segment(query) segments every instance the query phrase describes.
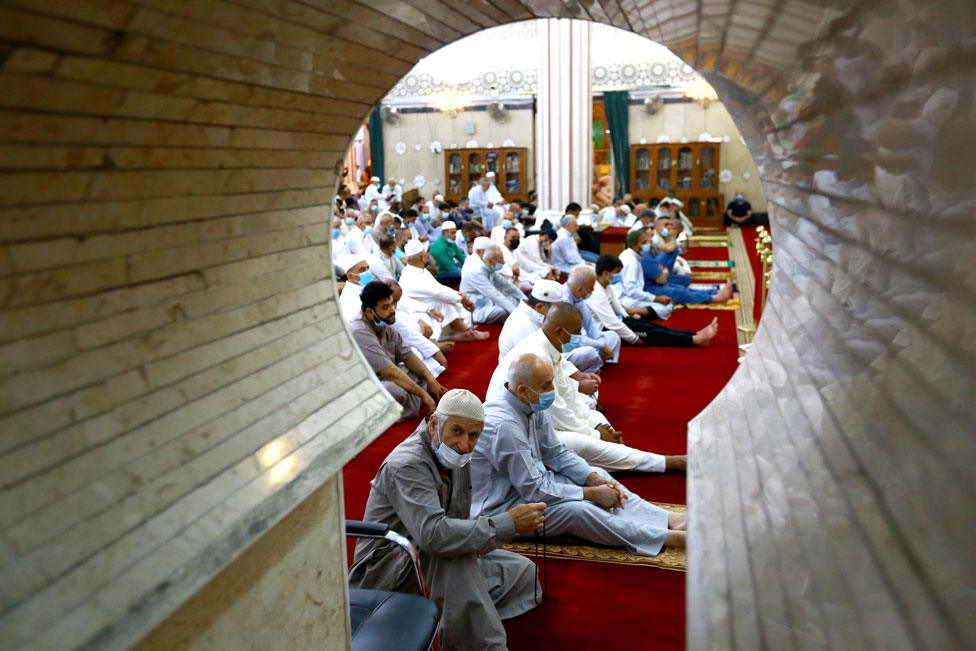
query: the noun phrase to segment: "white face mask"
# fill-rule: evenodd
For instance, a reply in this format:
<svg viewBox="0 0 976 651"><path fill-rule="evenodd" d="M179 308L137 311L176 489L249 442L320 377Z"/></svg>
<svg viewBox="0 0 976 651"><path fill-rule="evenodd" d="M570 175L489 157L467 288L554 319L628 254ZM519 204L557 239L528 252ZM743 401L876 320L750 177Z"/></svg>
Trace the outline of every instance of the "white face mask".
<svg viewBox="0 0 976 651"><path fill-rule="evenodd" d="M439 463L446 469L455 469L462 468L469 463L472 455L471 453L463 454L458 452L451 447L443 443L442 436L443 426L439 424L437 434L432 440L432 448Z"/></svg>

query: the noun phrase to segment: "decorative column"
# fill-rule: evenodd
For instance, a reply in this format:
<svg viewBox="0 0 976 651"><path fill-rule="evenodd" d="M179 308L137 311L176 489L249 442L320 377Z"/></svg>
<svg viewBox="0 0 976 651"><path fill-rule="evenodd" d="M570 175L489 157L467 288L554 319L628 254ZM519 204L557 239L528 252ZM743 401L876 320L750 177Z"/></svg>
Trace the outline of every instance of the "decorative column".
<svg viewBox="0 0 976 651"><path fill-rule="evenodd" d="M580 203L586 215L592 202L592 100L590 78L590 22L565 19L545 19L540 26L540 50L537 97L536 134L536 182L538 210L546 217L560 218L566 205L573 201Z"/></svg>

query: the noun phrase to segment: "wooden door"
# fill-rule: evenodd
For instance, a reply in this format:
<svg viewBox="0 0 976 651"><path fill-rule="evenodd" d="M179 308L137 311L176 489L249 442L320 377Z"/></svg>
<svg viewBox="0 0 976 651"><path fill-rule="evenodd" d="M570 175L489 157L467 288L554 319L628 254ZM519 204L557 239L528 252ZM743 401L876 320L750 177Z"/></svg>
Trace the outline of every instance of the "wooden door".
<svg viewBox="0 0 976 651"><path fill-rule="evenodd" d="M464 181L465 176L464 171L465 163L463 153L457 150L445 150L445 198L453 201L457 201L463 191Z"/></svg>
<svg viewBox="0 0 976 651"><path fill-rule="evenodd" d="M485 173L485 158L486 150L482 149L465 150L465 180L463 192L463 196L467 196L469 191L475 184L479 183L481 178Z"/></svg>
<svg viewBox="0 0 976 651"><path fill-rule="evenodd" d="M637 146L631 148L631 193L639 197L645 197L652 192L652 172L654 167L652 154L653 150L651 146Z"/></svg>
<svg viewBox="0 0 976 651"><path fill-rule="evenodd" d="M525 178L525 149L506 149L501 152L503 155L501 160L502 172L499 178L499 190L508 201L517 200L524 201L526 197Z"/></svg>

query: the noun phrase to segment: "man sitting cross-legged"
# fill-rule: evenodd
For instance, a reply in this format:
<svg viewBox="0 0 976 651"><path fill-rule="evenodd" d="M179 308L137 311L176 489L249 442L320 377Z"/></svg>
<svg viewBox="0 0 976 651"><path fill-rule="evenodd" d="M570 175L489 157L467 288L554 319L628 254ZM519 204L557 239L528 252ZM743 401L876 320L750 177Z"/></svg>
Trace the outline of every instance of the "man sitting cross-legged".
<svg viewBox="0 0 976 651"><path fill-rule="evenodd" d="M510 351L494 371L487 392L487 400L496 400L505 393L505 383L513 361L528 351L547 359L554 368L555 400L548 415L560 441L592 465L611 471L620 470L634 470L642 472L662 472L666 470L685 470L687 458L683 455L666 456L624 446L622 433L611 426L603 414L589 406L580 390L580 384L568 376L560 353L579 333L581 326L581 316L576 308L566 303L555 303L549 308L541 328L527 337Z"/></svg>
<svg viewBox="0 0 976 651"><path fill-rule="evenodd" d="M364 286L360 295L361 309L359 316L349 321L348 325L352 338L383 386L403 408L401 420L417 417L422 407L426 408L428 413L434 409L436 400L444 393L444 388L439 384L430 371L404 342L400 334L392 327L396 319L396 308L393 289L382 281L373 281Z"/></svg>
<svg viewBox="0 0 976 651"><path fill-rule="evenodd" d="M542 593L535 578L535 566L529 559L497 548L519 535L527 535L544 526L544 503L514 505L509 509L496 509L491 516L471 518L471 475L467 462L484 425L484 410L476 395L462 389L452 389L443 395L435 412L387 456L372 483L363 519L388 525L396 532L411 539L418 551L431 598L441 611L444 633L442 649L453 651L478 650L500 651L506 649L506 634L501 621L521 614L536 606L535 594ZM349 578L352 587L409 592L419 592L408 557L380 540L359 540Z"/></svg>
<svg viewBox="0 0 976 651"><path fill-rule="evenodd" d="M685 541L685 515L667 512L645 501L615 481L603 470L594 468L558 440L546 412L554 399L553 366L548 360L530 352L515 357L508 369L504 391L485 402L485 429L472 457L471 470L473 492L471 517L483 517L503 513L521 504L541 502L546 504L544 530L546 536L573 535L598 544L626 547L630 552L651 556L658 554L664 546L684 547Z"/></svg>

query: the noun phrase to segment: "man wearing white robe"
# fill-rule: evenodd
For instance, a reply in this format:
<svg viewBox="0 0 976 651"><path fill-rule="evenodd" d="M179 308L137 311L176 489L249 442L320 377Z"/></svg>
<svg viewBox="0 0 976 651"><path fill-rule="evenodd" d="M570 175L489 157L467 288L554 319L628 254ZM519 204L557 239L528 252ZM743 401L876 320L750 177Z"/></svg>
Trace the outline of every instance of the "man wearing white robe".
<svg viewBox="0 0 976 651"><path fill-rule="evenodd" d="M623 266L621 273L621 282L614 286L614 290L623 306L631 308L646 308L652 311L661 319L669 318L674 309L669 297L659 297L644 290L644 278L639 251L645 239L645 231L641 230L628 232L626 243L628 247L618 256Z"/></svg>
<svg viewBox="0 0 976 651"><path fill-rule="evenodd" d="M487 176L480 178L480 182L469 190L468 197L470 205L474 212L474 216L480 218L483 227L489 232L493 229L496 223L502 214L501 206L492 201L492 193L490 192L492 179ZM495 192L497 196L497 189Z"/></svg>
<svg viewBox="0 0 976 651"><path fill-rule="evenodd" d="M393 301L395 306L396 320L393 325L405 343L424 364L434 377L438 377L447 367L447 361L442 348L437 342L441 332L440 322L431 316L431 309L419 301L404 297L400 285L393 280L385 282L394 290ZM454 347L453 342L445 342L445 346Z"/></svg>
<svg viewBox="0 0 976 651"><path fill-rule="evenodd" d="M344 255L366 255L369 251L366 245L365 238L372 230L372 226L374 219L370 213L366 212L362 212L356 218L355 222L345 234L343 242L343 251Z"/></svg>
<svg viewBox="0 0 976 651"><path fill-rule="evenodd" d="M461 293L437 281L426 268L428 254L417 240L409 240L405 246L405 265L399 282L405 297L416 300L437 311L442 320L443 336L454 341L484 340L490 335L486 332L478 331L472 327L470 313L474 308L474 303Z"/></svg>
<svg viewBox="0 0 976 651"><path fill-rule="evenodd" d="M596 353L596 367L577 366L583 371L596 372L606 363L618 363L622 339L615 332L603 329L599 321L594 318L585 300L594 292L596 281L595 271L589 266L583 265L573 269L564 287L564 301L573 305L580 312L582 320L582 328L579 347L592 350Z"/></svg>
<svg viewBox="0 0 976 651"><path fill-rule="evenodd" d="M668 469L685 469L685 456L665 456L628 447L622 443L622 433L614 429L604 415L588 406L579 390L579 384L566 374L561 355L563 349L581 329L582 321L578 309L566 303L556 303L548 311L541 328L513 348L499 364L492 376L487 393L487 401L495 400L503 395L509 367L515 359L526 353L532 353L548 359L554 370L555 400L549 411L549 416L560 441L592 465L611 471L634 470L641 472L662 472Z"/></svg>
<svg viewBox="0 0 976 651"><path fill-rule="evenodd" d="M363 287L375 278L374 273L370 271L368 257L361 254L348 254L340 258L338 265L346 275L346 281L339 297L339 307L342 318L347 322L358 317L361 311L360 295Z"/></svg>
<svg viewBox="0 0 976 651"><path fill-rule="evenodd" d="M390 177L380 191L382 197L388 206L394 202L402 202L403 187L397 182L397 179Z"/></svg>
<svg viewBox="0 0 976 651"><path fill-rule="evenodd" d="M444 196L438 193L433 196L432 199L426 202L427 212L431 220L435 220L441 217L440 205L444 202Z"/></svg>
<svg viewBox="0 0 976 651"><path fill-rule="evenodd" d="M534 283L541 279L557 276L558 272L551 263L550 246L557 236L553 230L547 229L541 233L524 238L514 253L520 269L520 276L529 282Z"/></svg>
<svg viewBox="0 0 976 651"><path fill-rule="evenodd" d="M388 206L384 199L379 187L380 179L377 175L370 178L370 183L365 189L362 196L361 209L366 210L372 201L377 200L380 210L385 210Z"/></svg>
<svg viewBox="0 0 976 651"><path fill-rule="evenodd" d="M504 513L515 505L540 502L546 504L544 536L573 535L598 544L625 548L636 554L655 556L665 547L685 547L686 514L670 513L645 501L611 478L607 473L568 449L555 434L548 405L554 386L554 371L548 360L528 351L518 356L507 370L502 390L485 401L485 428L471 458L472 501L470 514L475 518Z"/></svg>
<svg viewBox="0 0 976 651"><path fill-rule="evenodd" d="M474 243L472 255L467 258L462 266L461 291L471 298L475 306L473 318L475 324L502 322L517 306L524 295L511 281L507 280L499 273L504 264L502 251L486 237L477 237Z"/></svg>

